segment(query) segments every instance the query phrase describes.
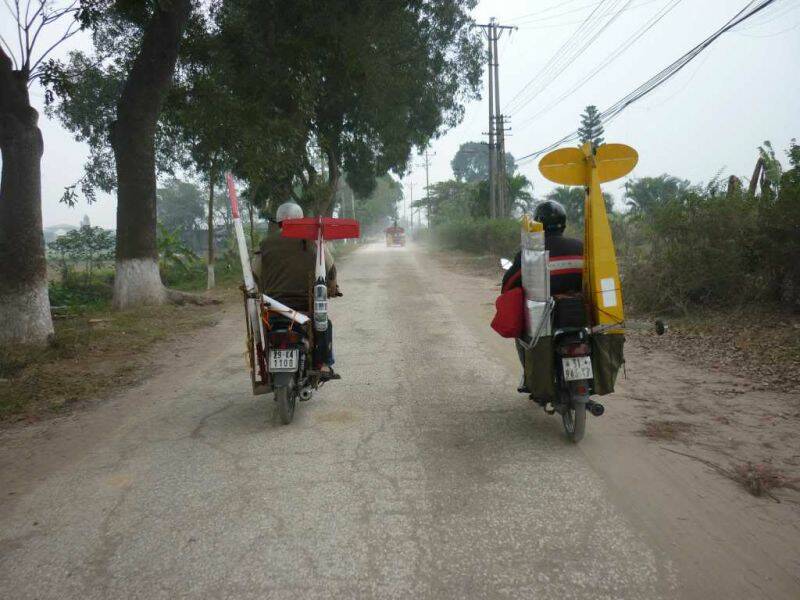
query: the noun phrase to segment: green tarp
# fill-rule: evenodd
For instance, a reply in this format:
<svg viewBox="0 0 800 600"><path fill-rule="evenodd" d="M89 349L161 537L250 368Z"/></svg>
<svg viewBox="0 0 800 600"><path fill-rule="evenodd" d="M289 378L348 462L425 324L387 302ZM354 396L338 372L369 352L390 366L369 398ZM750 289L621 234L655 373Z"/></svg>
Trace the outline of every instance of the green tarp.
<svg viewBox="0 0 800 600"><path fill-rule="evenodd" d="M618 373L624 361L623 349L624 345L624 335L618 334L598 334L591 337L592 363L594 375L594 384L593 395L604 395L613 393ZM525 382L536 400L555 401L557 394L554 373L554 358L553 341L551 336L541 336L534 347L525 351Z"/></svg>

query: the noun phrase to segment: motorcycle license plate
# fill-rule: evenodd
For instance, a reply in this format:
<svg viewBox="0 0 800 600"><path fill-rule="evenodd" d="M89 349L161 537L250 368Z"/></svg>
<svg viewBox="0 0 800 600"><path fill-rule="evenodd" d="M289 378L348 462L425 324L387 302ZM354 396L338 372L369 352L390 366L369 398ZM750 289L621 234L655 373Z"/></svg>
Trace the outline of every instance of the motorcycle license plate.
<svg viewBox="0 0 800 600"><path fill-rule="evenodd" d="M569 381L591 379L593 378L592 366L590 357L586 356L585 357L563 358L562 360L563 372L565 380Z"/></svg>
<svg viewBox="0 0 800 600"><path fill-rule="evenodd" d="M298 369L299 359L299 350L295 348L293 349L271 349L269 353L269 372L293 372Z"/></svg>

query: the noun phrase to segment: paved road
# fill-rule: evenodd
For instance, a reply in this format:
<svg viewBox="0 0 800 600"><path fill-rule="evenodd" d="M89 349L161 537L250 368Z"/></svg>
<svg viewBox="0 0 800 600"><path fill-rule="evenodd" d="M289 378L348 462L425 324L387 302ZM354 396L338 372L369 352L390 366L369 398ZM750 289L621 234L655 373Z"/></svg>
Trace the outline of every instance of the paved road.
<svg viewBox="0 0 800 600"><path fill-rule="evenodd" d="M6 436L4 458L0 459L0 598L145 598L596 598L751 597L768 588L768 597L790 597L795 576L773 565L760 578L738 573L739 558L728 563L730 574L712 570L709 580L691 566L709 555L709 565L730 555L730 549L688 538L686 547L670 536L672 514L654 498L660 478L646 494L635 490L636 467L647 483L653 470L635 465L622 474L604 469L602 457L625 452L619 433L591 421L585 446L567 445L557 423L513 391L517 373L513 348L488 330L486 322L492 290L478 279L445 271L420 252L369 246L351 256L340 272L345 296L333 307L338 365L345 379L327 386L310 402L299 406L293 425L279 426L270 399L251 397L244 368L239 307L231 307L218 326L189 340L148 383L72 418Z"/></svg>

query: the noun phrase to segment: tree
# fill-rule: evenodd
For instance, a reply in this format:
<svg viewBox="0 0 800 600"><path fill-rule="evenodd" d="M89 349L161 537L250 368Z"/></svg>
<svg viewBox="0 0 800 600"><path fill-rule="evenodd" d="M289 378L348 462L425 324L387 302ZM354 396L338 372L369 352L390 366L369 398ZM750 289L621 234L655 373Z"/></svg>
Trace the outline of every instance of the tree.
<svg viewBox="0 0 800 600"><path fill-rule="evenodd" d="M91 57L73 52L67 65L53 62L49 65L44 78L50 87L48 97L62 99L56 113L78 137L89 142L92 153L81 186L90 198L93 187L117 190L117 241L113 307L120 309L146 304L159 304L166 301L167 293L159 277L156 220L156 139L166 137L158 119L173 80L179 46L191 12L192 0L81 0L83 25L92 28L95 54ZM162 161L174 161L175 148L165 142L159 145ZM74 201L68 189L65 199Z"/></svg>
<svg viewBox="0 0 800 600"><path fill-rule="evenodd" d="M533 197L530 191L531 187L531 182L522 174L508 175L507 187L511 209L519 209L527 213L532 207L533 201Z"/></svg>
<svg viewBox="0 0 800 600"><path fill-rule="evenodd" d="M113 259L115 244L114 233L101 228L83 224L79 229L72 230L48 244L48 248L59 256L59 260L62 272L62 280L65 285L70 281L69 272L70 261L74 262L83 261L85 283L90 283L95 266L99 263Z"/></svg>
<svg viewBox="0 0 800 600"><path fill-rule="evenodd" d="M403 200L403 189L402 184L390 175L384 175L377 180L373 190L367 197L354 196L355 206L355 217L359 220L366 231L372 226L376 228L385 226L386 222L397 218L398 210L398 204ZM354 194L346 185L343 195L347 196L347 192ZM347 206L343 206L345 216L350 216Z"/></svg>
<svg viewBox="0 0 800 600"><path fill-rule="evenodd" d="M559 202L565 209L567 216L567 222L577 225L584 223L584 213L586 193L583 187L569 186L558 186L544 196L548 200Z"/></svg>
<svg viewBox="0 0 800 600"><path fill-rule="evenodd" d="M157 243L158 244L159 266L161 275L166 282L170 271L179 270L185 274L188 273L197 261L197 257L193 250L182 240L179 229L169 230L163 225L159 223Z"/></svg>
<svg viewBox="0 0 800 600"><path fill-rule="evenodd" d="M655 177L644 177L625 181L625 189L624 198L633 215L646 216L652 213L655 208L679 197L691 187L690 182L665 174Z"/></svg>
<svg viewBox="0 0 800 600"><path fill-rule="evenodd" d="M578 130L579 137L581 144L591 142L596 147L604 143L603 135L604 131L599 114L595 105L588 105L581 117L581 125Z"/></svg>
<svg viewBox="0 0 800 600"><path fill-rule="evenodd" d="M117 232L116 265L113 305L117 310L145 304L162 304L167 298L159 275L156 233L156 193L155 138L159 114L171 82L175 67L180 39L190 11L190 0L160 0L149 4L140 43L117 103L116 120L110 131L110 140L114 155L117 178Z"/></svg>
<svg viewBox="0 0 800 600"><path fill-rule="evenodd" d="M12 343L44 344L53 331L47 287L45 250L42 228L40 163L44 146L41 132L38 126L38 113L30 104L29 86L41 76L43 63L56 47L77 32L77 2L58 3L47 0L16 1L4 3L17 31L18 50L14 52L10 41L0 37L0 153L2 157L2 174L0 178L0 345ZM55 41L42 51L40 34L45 30L56 32Z"/></svg>
<svg viewBox="0 0 800 600"><path fill-rule="evenodd" d="M564 206L567 216L567 223L579 229L583 228L584 222L584 217L586 193L585 188L574 186L558 186L549 192L545 197L546 199L558 202ZM611 214L613 211L613 198L608 192L603 192L604 203L607 213Z"/></svg>
<svg viewBox="0 0 800 600"><path fill-rule="evenodd" d="M481 182L469 183L453 180L446 180L430 184L428 198L423 198L414 202L412 206L418 208L422 207L426 208L430 207L429 217L432 224L437 225L445 222L474 217L482 217L488 215L488 204L481 193L480 186Z"/></svg>
<svg viewBox="0 0 800 600"><path fill-rule="evenodd" d="M318 212L329 213L341 171L346 172L349 185L361 196L368 195L377 177L390 170L404 172L412 147L426 147L431 137L460 121L463 115L463 101L478 94L482 59L480 34L469 26L473 23L468 11L474 4L474 0L450 0L412 3L396 0L377 3L367 0L327 0L324 12L315 1L309 5L315 14L325 13L325 19L307 17L302 21L304 32L313 43L308 50L315 92L309 124L314 137L325 156L328 175L328 193L319 201Z"/></svg>
<svg viewBox="0 0 800 600"><path fill-rule="evenodd" d="M195 184L173 178L166 181L163 187L158 189L157 219L165 228L171 231L178 230L181 234L184 242L191 245L195 242L194 233L202 228L206 216L204 195Z"/></svg>
<svg viewBox="0 0 800 600"><path fill-rule="evenodd" d="M489 179L489 148L486 142L466 142L461 145L451 161L451 167L454 175L457 180L471 183ZM505 158L506 171L508 176L512 176L516 170L515 159L511 153L506 153Z"/></svg>

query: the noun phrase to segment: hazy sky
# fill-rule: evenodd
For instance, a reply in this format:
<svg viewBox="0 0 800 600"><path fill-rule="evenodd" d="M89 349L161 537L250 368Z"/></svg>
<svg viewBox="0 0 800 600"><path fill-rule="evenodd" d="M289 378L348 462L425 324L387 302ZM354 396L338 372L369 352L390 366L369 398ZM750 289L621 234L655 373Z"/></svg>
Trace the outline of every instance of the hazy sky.
<svg viewBox="0 0 800 600"><path fill-rule="evenodd" d="M756 148L764 140L771 140L782 160L790 138L800 136L800 0L777 0L772 6L719 39L674 78L626 110L606 127L606 141L626 143L639 150L640 160L633 177L666 173L704 183L717 173L750 176L757 156ZM741 0L606 0L596 14L607 8L629 7L575 60L563 69L530 103L509 102L532 79L597 6L600 0L483 0L474 11L477 22L485 22L494 15L501 24L519 25L518 31L504 35L499 44L501 107L510 116L512 129L506 149L518 157L548 145L577 128L580 113L587 104L595 104L601 110L615 102L712 33L748 3ZM44 224L76 223L87 213L95 225L115 228L115 198L106 196L90 207L81 202L74 210L58 203L64 187L78 179L87 152L84 145L75 141L59 124L43 116L39 119L46 145L42 165ZM462 142L484 139L489 114L485 99L468 104L463 123L432 143L430 182L451 178L450 161ZM675 8L591 81L553 105L552 109L532 120L532 116L555 102L655 15L677 1ZM539 175L534 161L520 168L533 181L537 197L553 186ZM404 181L407 197L413 180L415 198L419 198L425 183L424 168L417 167ZM0 5L0 33L7 36L11 25ZM34 104L40 109L44 98L40 87L32 90ZM620 183L615 182L608 188L618 199ZM72 46L87 46L86 38L73 40ZM538 88L541 78L530 84L527 93Z"/></svg>

